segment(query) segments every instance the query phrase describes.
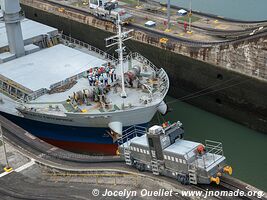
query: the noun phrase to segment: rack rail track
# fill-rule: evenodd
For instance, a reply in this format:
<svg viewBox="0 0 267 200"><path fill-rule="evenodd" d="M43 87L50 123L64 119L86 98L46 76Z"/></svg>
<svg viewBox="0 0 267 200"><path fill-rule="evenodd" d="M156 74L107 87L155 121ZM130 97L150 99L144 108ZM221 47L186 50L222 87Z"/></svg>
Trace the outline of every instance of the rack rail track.
<svg viewBox="0 0 267 200"><path fill-rule="evenodd" d="M45 155L47 155L49 166L47 167L51 168L51 162L54 162L63 165L69 166L73 168L82 169L80 168L93 169L106 168L110 170L114 168L117 172L121 170L122 171L137 174L136 170L132 168L127 166L118 158L114 159L109 158L102 163L103 159L90 161L94 157L84 157L77 158L65 157L71 155L69 152L62 151L62 156L58 156L55 152L50 150L54 147L38 139L33 136L29 137L30 133L29 133L24 130L0 115L0 122L2 125L4 135L8 142L19 150L30 156L35 155L34 159L46 159ZM249 192L250 191L246 184L241 183L232 178L222 178L221 185L217 186L192 185L188 186L191 190L198 190L202 191L211 190L225 190L225 189L233 191L237 189L241 190L245 192ZM40 200L44 199L49 200L57 199L62 198L53 196L43 197L39 196L37 199L35 196L29 197L22 194L13 189L2 187L0 190L0 194L12 197L18 199L25 199L29 200L33 199ZM150 172L145 172L139 175L144 176L150 178L165 181L173 185L178 184L176 180L171 178L161 176L159 177L154 177ZM258 199L253 197L238 197L238 199ZM221 199L223 198L217 197L213 197L213 199ZM87 170L82 171L77 172L82 173ZM42 165L47 166L44 162ZM266 200L266 197L261 198Z"/></svg>

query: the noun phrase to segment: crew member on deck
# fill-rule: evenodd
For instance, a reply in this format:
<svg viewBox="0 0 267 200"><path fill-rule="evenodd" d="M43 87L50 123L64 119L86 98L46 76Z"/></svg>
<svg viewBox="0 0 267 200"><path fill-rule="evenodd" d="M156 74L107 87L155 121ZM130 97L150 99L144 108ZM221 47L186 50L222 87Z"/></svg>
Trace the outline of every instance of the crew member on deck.
<svg viewBox="0 0 267 200"><path fill-rule="evenodd" d="M89 75L88 77L90 86L94 85L93 84L93 80L92 76Z"/></svg>
<svg viewBox="0 0 267 200"><path fill-rule="evenodd" d="M104 80L102 73L99 77L99 80L102 84Z"/></svg>
<svg viewBox="0 0 267 200"><path fill-rule="evenodd" d="M93 75L92 79L93 83L93 86L95 86L96 79L94 75Z"/></svg>
<svg viewBox="0 0 267 200"><path fill-rule="evenodd" d="M108 85L108 78L107 73L103 73L104 82L105 86Z"/></svg>
<svg viewBox="0 0 267 200"><path fill-rule="evenodd" d="M114 80L114 74L115 70L113 69L110 70L110 74L111 82L115 81Z"/></svg>

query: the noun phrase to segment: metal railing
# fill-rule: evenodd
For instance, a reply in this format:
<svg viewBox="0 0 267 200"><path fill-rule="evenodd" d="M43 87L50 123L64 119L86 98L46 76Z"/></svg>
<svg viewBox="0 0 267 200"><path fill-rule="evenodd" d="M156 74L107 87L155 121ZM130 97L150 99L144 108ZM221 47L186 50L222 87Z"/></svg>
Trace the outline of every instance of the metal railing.
<svg viewBox="0 0 267 200"><path fill-rule="evenodd" d="M135 53L132 53L126 57L127 60L131 58L135 59L142 63L147 65L152 68L155 72L158 72L160 69L155 66L152 62L137 52L133 52Z"/></svg>
<svg viewBox="0 0 267 200"><path fill-rule="evenodd" d="M117 62L118 60L116 58L102 50L91 45L89 45L89 44L76 39L63 34L61 34L62 39L74 44L81 46L87 49L88 50L98 54L99 55L105 59L107 59L113 62Z"/></svg>
<svg viewBox="0 0 267 200"><path fill-rule="evenodd" d="M127 144L127 146L129 145L129 141L133 138L139 136L141 136L147 133L147 128L140 126L134 125L132 126L131 126L123 131L122 136L122 137L117 140L117 142L120 147L121 144L124 148L124 144Z"/></svg>
<svg viewBox="0 0 267 200"><path fill-rule="evenodd" d="M194 165L197 167L199 166L199 160L202 160L203 162L203 166L205 169L212 165L213 164L217 161L222 158L223 154L223 150L222 143L220 142L209 140L205 140L205 147L206 151L205 154L201 155L199 155L195 154L194 160L189 164ZM207 166L206 157L207 155L212 156L212 162L210 162ZM185 154L185 157L187 157L187 159L191 159L190 158L189 154L197 150L195 148Z"/></svg>
<svg viewBox="0 0 267 200"><path fill-rule="evenodd" d="M30 94L26 97L26 101L30 101L35 99L47 93L48 90L44 88L42 88Z"/></svg>
<svg viewBox="0 0 267 200"><path fill-rule="evenodd" d="M149 60L137 52L136 52L129 54L126 58L125 56L124 62L128 61L130 59L134 59L148 66L154 70L158 76L158 78L162 80L162 86L163 86L161 91L160 92L163 97L167 94L169 87L169 80L168 76L166 72L163 68L158 68Z"/></svg>
<svg viewBox="0 0 267 200"><path fill-rule="evenodd" d="M169 86L169 81L168 76L164 69L161 68L159 69L150 61L146 58L140 54L136 52L134 52L124 58L124 62L128 61L130 59L135 59L141 63L142 63L150 67L157 73L159 77L163 82L162 81L163 89L159 92L161 92L162 96L165 96L168 90ZM87 49L88 50L93 52L99 55L105 59L109 60L114 63L116 64L114 65L118 64L118 59L117 59L111 55L93 46L81 41L71 37L61 34L61 38L66 41L70 43L78 45ZM63 86L64 85L77 80L83 76L84 72L82 72L78 74L61 81L58 82L50 86L50 89ZM27 97L27 101L29 101L35 99L44 94L47 93L47 89L43 88L31 94Z"/></svg>
<svg viewBox="0 0 267 200"><path fill-rule="evenodd" d="M206 150L207 152L212 154L221 155L223 156L223 150L222 143L220 142L213 141L209 140L205 140L205 144Z"/></svg>
<svg viewBox="0 0 267 200"><path fill-rule="evenodd" d="M50 86L50 89L54 89L55 88L60 87L67 84L77 80L83 77L84 72L82 72L78 74L73 76L61 81L54 84Z"/></svg>
<svg viewBox="0 0 267 200"><path fill-rule="evenodd" d="M134 59L148 66L154 70L159 76L160 79L163 80L163 89L160 91L162 96L164 96L167 94L169 87L169 79L167 74L163 68L158 68L149 60L137 52L134 52L125 57L123 62L126 62L131 59ZM118 59L107 53L93 46L81 41L74 38L72 38L63 34L61 34L62 39L74 44L81 46L85 48L90 51L94 52L101 56L105 59L107 59L111 61L116 65L118 65L119 62ZM65 83L65 84L67 83L63 81L60 83ZM57 87L60 86L59 82L57 86Z"/></svg>

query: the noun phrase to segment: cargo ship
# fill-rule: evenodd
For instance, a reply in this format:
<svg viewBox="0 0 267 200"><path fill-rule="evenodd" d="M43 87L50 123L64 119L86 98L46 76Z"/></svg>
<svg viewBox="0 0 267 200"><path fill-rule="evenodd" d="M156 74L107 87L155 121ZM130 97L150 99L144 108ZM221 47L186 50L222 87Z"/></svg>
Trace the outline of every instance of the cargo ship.
<svg viewBox="0 0 267 200"><path fill-rule="evenodd" d="M138 53L127 53L124 41L130 39L132 30L125 30L121 25L120 15L117 16L117 34L105 40L107 48L117 47L118 59L99 49L70 37L64 35L56 29L24 18L18 0L9 1L3 0L1 4L2 14L0 28L0 114L9 119L36 136L58 147L71 151L105 155L112 155L116 153L118 146L116 140L122 136L124 129L133 125L146 126L156 113L166 114L168 109L164 100L169 88L169 79L167 74L162 68L158 68L147 59Z"/></svg>

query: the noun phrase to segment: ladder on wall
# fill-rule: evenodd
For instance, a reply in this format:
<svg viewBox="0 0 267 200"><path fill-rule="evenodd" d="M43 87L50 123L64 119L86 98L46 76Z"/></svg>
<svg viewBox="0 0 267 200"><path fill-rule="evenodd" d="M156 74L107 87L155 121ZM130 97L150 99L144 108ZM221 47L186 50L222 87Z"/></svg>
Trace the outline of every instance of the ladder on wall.
<svg viewBox="0 0 267 200"><path fill-rule="evenodd" d="M126 164L131 166L132 164L132 162L129 149L127 148L125 148L124 152L125 162Z"/></svg>
<svg viewBox="0 0 267 200"><path fill-rule="evenodd" d="M197 171L195 164L189 164L188 166L189 180L190 185L191 184L195 184L196 186L197 182L197 178L196 169Z"/></svg>
<svg viewBox="0 0 267 200"><path fill-rule="evenodd" d="M157 159L153 158L152 157L151 163L152 167L152 171L154 175L159 175L159 167Z"/></svg>

